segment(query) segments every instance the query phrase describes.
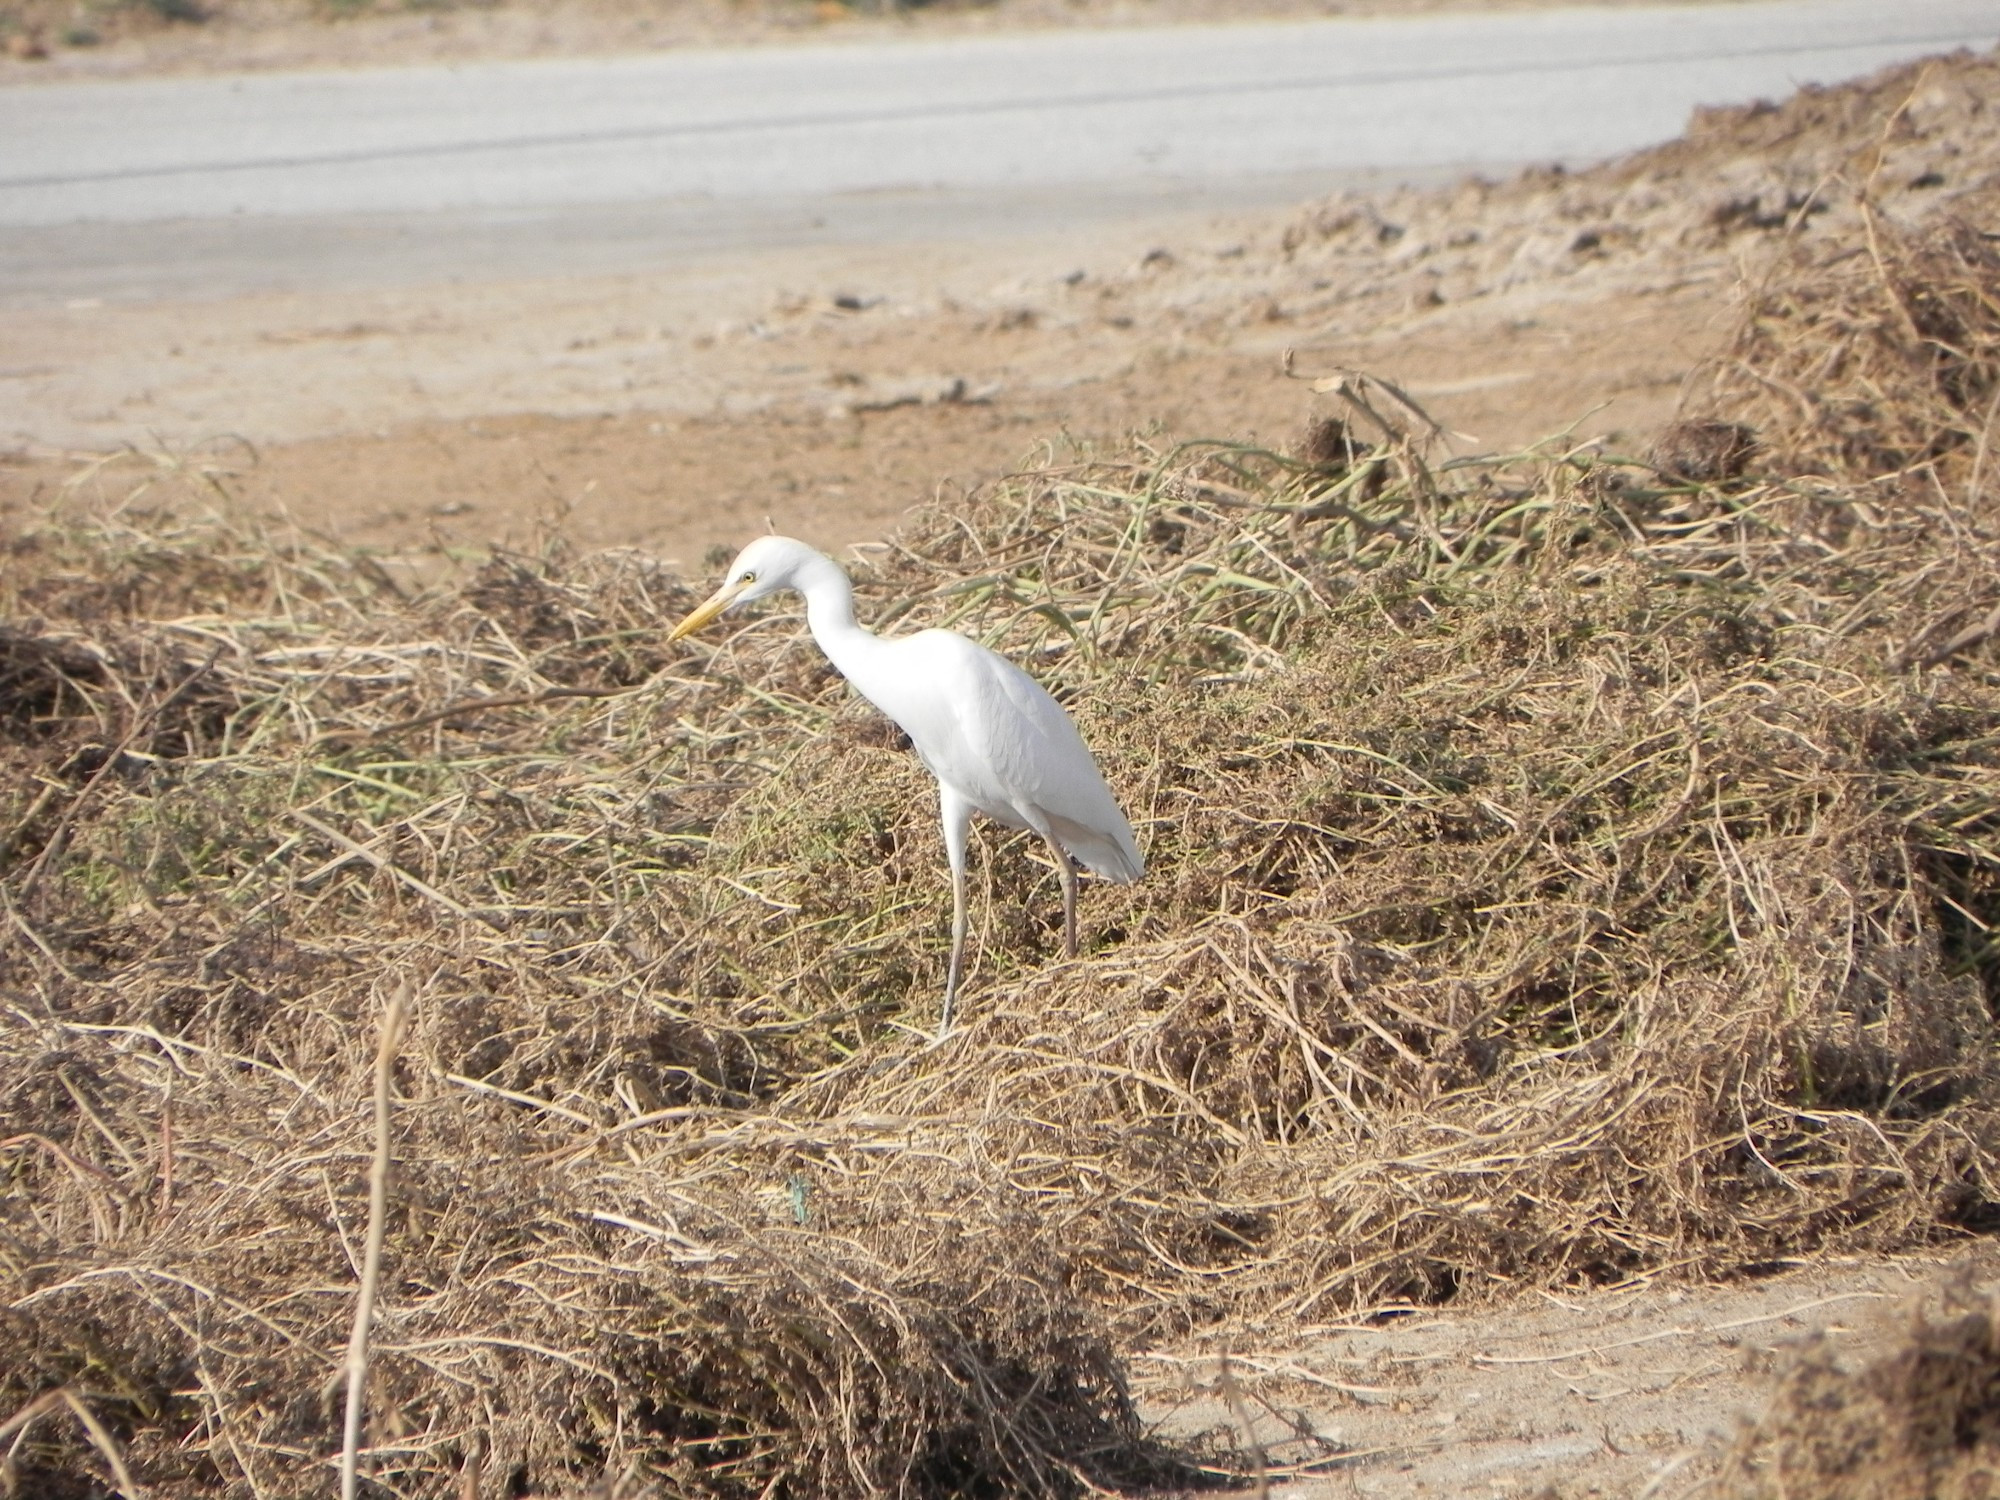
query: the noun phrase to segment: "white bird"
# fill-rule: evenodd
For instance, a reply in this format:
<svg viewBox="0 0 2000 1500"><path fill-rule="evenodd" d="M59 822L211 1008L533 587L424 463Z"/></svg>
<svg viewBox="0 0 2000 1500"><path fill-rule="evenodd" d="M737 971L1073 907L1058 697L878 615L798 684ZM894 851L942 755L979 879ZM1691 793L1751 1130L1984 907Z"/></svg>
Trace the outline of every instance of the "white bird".
<svg viewBox="0 0 2000 1500"><path fill-rule="evenodd" d="M1071 858L1118 884L1137 880L1145 865L1132 831L1071 719L1046 690L1014 664L957 632L932 628L892 640L879 637L856 624L851 581L840 565L797 540L768 535L743 548L717 591L682 620L668 638L678 641L736 605L789 587L805 595L809 630L826 656L859 692L907 733L919 757L938 781L943 835L950 863L954 904L951 953L939 1034L948 1033L962 972L967 920L966 849L972 814L980 811L1009 827L1031 829L1052 845L1063 891L1065 955L1076 955L1076 877Z"/></svg>

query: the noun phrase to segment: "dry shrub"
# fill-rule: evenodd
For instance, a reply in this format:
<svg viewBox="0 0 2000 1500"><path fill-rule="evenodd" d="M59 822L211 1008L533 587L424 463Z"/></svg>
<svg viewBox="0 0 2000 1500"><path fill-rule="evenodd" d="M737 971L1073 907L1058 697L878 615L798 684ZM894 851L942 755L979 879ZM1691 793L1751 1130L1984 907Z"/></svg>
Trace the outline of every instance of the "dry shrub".
<svg viewBox="0 0 2000 1500"><path fill-rule="evenodd" d="M798 1065L785 1032L702 1001L691 1012L654 981L655 881L693 865L713 816L740 788L702 772L708 704L739 734L760 715L721 704L705 682L659 677L661 629L693 596L641 558L499 557L460 591L412 604L364 566L214 525L155 516L127 526L36 537L13 575L0 718L17 775L0 794L7 863L0 987L7 1014L0 1142L10 1181L0 1216L8 1310L0 1319L0 1412L26 1415L8 1473L30 1494L98 1493L106 1459L53 1390L75 1394L152 1493L290 1492L324 1486L338 1443L334 1385L358 1249L368 1058L378 990L411 975L423 993L401 1066L384 1315L375 1335L368 1467L389 1484L546 1494L611 1474L691 1493L1052 1493L1173 1476L1182 1462L1143 1441L1103 1328L1046 1263L954 1239L899 1262L828 1228L798 1169L761 1174L748 1197L709 1184L736 1153L729 1137L779 1123L752 1106ZM673 1135L684 1163L662 1175L635 1151L634 1108ZM782 1150L787 1157L839 1149L839 1126ZM211 708L158 732L194 696Z"/></svg>
<svg viewBox="0 0 2000 1500"><path fill-rule="evenodd" d="M1963 1274L1934 1288L1930 1307L1916 1306L1902 1313L1906 1326L1888 1352L1859 1370L1846 1370L1823 1340L1813 1342L1783 1376L1763 1417L1741 1435L1719 1474L1698 1492L1731 1500L1770 1500L1809 1495L1819 1500L1982 1500L2000 1488L2000 1331L1995 1328L1993 1293Z"/></svg>
<svg viewBox="0 0 2000 1500"><path fill-rule="evenodd" d="M981 521L979 565L1094 606L1066 612L1098 623L1096 685L1074 705L1148 819L1154 875L1135 889L1094 891L1085 918L1106 949L1089 964L1053 967L1052 878L1017 844L995 851L986 966L1003 979L940 1056L829 1071L802 1096L816 1113L981 1122L971 1145L884 1162L847 1211L866 1215L891 1182L900 1214L949 1218L967 1187L1009 1161L1044 1204L1061 1204L1084 1283L1131 1337L1200 1330L1218 1319L1306 1320L1518 1278L1612 1278L1672 1259L1728 1269L1820 1245L1887 1245L1987 1211L1985 1098L1992 1086L1979 926L1993 917L1984 794L1992 768L1967 737L1991 710L1984 686L1964 700L1885 670L1881 636L1858 638L1830 584L1892 586L1911 559L1901 534L1815 578L1807 549L1751 519L1789 498L1772 490L1705 524L1662 510L1641 546L1620 537L1651 494L1564 492L1559 471L1538 491L1461 495L1454 515L1411 502L1344 566L1360 529L1332 503L1257 518L1184 500L1141 513L1102 480ZM886 750L844 746L795 758L723 818L690 989L775 993L817 1015L926 1013L940 980L935 891L939 854L926 815L884 825L883 808L925 806L922 774ZM1198 690L1159 671L1153 653L1226 628L1204 614L1213 580L1252 563L1216 554L1249 523L1263 531L1267 587L1217 590L1243 612L1240 634L1286 641L1282 663L1247 655ZM1119 609L1120 541L1174 516L1171 605ZM1028 655L1061 662L1047 617L1024 614L1012 640ZM943 532L948 572L967 572L973 539ZM1762 592L1723 581L1745 563L1780 590ZM1280 606L1318 595L1317 619ZM1099 1206L1121 1184L1132 1206Z"/></svg>
<svg viewBox="0 0 2000 1500"><path fill-rule="evenodd" d="M1751 296L1731 349L1711 375L1701 406L1755 427L1779 473L1823 475L1851 482L1930 473L1950 488L1991 483L1994 470L1988 459L2000 411L2000 253L1976 224L1952 215L1911 230L1868 210L1864 199L1865 238L1799 248L1775 266Z"/></svg>

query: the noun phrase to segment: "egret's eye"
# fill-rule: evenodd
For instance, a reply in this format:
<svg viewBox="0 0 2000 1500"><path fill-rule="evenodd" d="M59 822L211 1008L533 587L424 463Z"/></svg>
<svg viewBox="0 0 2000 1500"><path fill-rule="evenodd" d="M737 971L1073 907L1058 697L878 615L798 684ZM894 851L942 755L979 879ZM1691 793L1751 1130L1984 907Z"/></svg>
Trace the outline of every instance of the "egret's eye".
<svg viewBox="0 0 2000 1500"><path fill-rule="evenodd" d="M754 571L746 571L740 578L741 584L753 584L756 580L757 576Z"/></svg>

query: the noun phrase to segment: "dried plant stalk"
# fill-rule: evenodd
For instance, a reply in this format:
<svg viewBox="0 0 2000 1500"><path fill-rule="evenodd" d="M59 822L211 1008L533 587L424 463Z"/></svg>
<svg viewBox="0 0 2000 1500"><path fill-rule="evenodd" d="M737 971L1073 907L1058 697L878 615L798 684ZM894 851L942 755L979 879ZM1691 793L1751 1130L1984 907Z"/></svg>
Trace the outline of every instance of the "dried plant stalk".
<svg viewBox="0 0 2000 1500"><path fill-rule="evenodd" d="M410 984L404 979L383 1015L374 1072L374 1148L369 1175L369 1205L363 1257L352 1327L346 1354L346 1399L341 1468L342 1500L354 1500L359 1488L358 1459L365 1406L370 1331L379 1287L392 1156L391 1117L394 1066L410 997Z"/></svg>

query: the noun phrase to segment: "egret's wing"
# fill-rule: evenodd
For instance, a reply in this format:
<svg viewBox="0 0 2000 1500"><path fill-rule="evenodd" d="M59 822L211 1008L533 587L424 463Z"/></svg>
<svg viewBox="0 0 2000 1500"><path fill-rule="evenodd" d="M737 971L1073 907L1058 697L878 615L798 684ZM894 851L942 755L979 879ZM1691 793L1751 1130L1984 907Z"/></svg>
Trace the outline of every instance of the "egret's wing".
<svg viewBox="0 0 2000 1500"><path fill-rule="evenodd" d="M1014 664L953 632L925 632L958 644L936 648L945 681L940 684L956 730L933 770L990 811L1011 810L1019 821L1050 828L1066 849L1099 874L1115 880L1137 879L1144 865L1130 827L1068 714L1036 681Z"/></svg>

